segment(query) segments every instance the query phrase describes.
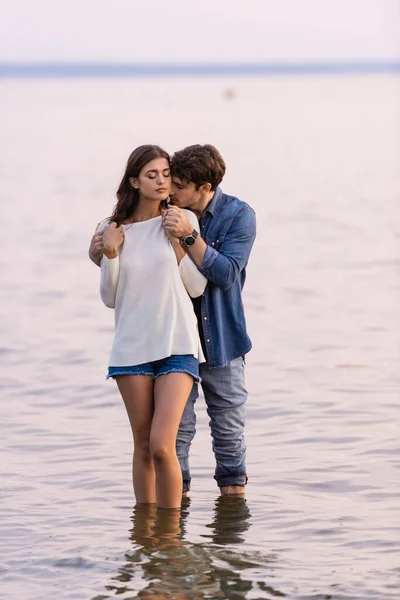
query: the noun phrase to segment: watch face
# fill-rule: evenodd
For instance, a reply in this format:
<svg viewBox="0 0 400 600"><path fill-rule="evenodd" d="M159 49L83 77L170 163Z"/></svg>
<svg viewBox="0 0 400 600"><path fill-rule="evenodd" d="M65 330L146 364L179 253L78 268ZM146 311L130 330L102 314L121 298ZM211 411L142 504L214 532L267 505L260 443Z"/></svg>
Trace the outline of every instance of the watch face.
<svg viewBox="0 0 400 600"><path fill-rule="evenodd" d="M186 237L184 241L184 243L188 246L190 246L194 244L195 240L194 236L190 235L191 236Z"/></svg>

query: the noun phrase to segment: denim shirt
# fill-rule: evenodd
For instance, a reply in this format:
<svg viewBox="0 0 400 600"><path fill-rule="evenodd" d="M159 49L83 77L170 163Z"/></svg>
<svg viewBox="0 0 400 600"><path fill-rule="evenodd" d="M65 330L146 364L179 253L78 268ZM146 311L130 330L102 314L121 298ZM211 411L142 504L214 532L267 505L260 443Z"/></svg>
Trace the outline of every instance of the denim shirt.
<svg viewBox="0 0 400 600"><path fill-rule="evenodd" d="M255 213L249 205L235 197L223 193L218 187L211 201L200 220L200 233L207 245L202 265L197 269L209 280L201 300L201 322L198 327L202 330L207 362L210 367L222 366L240 356L244 356L251 348L252 344L247 332L241 293L246 279L246 268L256 233L256 222Z"/></svg>

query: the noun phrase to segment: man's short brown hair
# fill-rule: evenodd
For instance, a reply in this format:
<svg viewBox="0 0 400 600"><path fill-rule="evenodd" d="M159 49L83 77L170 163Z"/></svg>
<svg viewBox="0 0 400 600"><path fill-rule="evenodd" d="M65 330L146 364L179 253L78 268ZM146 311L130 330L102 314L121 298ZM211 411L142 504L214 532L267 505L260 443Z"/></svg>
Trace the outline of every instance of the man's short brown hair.
<svg viewBox="0 0 400 600"><path fill-rule="evenodd" d="M187 147L173 155L171 162L171 167L172 175L177 177L182 181L186 183L193 182L197 189L202 185L210 182L213 192L221 182L225 174L226 168L224 160L218 150L213 146L208 144L204 145L197 144Z"/></svg>

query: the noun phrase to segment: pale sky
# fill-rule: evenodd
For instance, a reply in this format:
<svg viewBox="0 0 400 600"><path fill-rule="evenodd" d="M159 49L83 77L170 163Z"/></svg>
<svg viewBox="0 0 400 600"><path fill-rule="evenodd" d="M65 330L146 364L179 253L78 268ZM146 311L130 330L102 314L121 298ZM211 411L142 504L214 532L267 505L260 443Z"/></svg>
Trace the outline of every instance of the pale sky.
<svg viewBox="0 0 400 600"><path fill-rule="evenodd" d="M0 0L0 61L47 61L192 62L342 60L381 60L400 59L400 0L168 0Z"/></svg>

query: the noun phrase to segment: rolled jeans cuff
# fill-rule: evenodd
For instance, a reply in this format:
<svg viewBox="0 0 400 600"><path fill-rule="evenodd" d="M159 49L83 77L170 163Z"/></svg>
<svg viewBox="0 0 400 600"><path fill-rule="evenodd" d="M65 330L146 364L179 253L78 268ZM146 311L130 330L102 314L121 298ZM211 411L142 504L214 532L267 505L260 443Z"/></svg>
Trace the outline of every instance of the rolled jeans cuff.
<svg viewBox="0 0 400 600"><path fill-rule="evenodd" d="M246 474L238 474L236 475L225 475L221 476L215 475L214 478L216 480L219 487L232 486L240 486L244 487L247 484L248 478Z"/></svg>
<svg viewBox="0 0 400 600"><path fill-rule="evenodd" d="M189 474L187 474L183 473L183 492L187 492L190 491L191 478L190 478Z"/></svg>

